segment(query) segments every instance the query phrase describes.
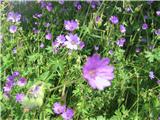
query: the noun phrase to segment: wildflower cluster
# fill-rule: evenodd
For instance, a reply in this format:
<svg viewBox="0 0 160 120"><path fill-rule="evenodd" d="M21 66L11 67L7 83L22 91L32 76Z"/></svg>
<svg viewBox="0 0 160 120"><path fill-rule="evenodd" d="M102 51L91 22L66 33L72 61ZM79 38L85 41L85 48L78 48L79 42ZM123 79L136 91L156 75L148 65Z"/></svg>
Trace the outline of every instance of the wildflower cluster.
<svg viewBox="0 0 160 120"><path fill-rule="evenodd" d="M54 102L53 108L52 108L55 114L60 115L61 115L64 120L71 120L74 114L74 112L71 108L67 108L66 105L62 105L58 102L56 102L55 104Z"/></svg>
<svg viewBox="0 0 160 120"><path fill-rule="evenodd" d="M1 103L1 118L5 120L11 119L20 120L24 119L29 120L31 119L36 120L52 119L57 120L61 119L68 120L118 120L122 119L129 120L156 120L160 118L159 112L160 110L160 76L159 72L160 56L160 2L151 0L147 1L138 1L134 2L126 1L102 1L98 0L68 1L63 0L53 1L40 0L34 1L8 1L0 0L0 10L2 14L0 19L1 23L0 40L0 45L1 51L0 55L1 63L0 72L2 88L0 93Z"/></svg>
<svg viewBox="0 0 160 120"><path fill-rule="evenodd" d="M7 17L7 21L8 21L12 23L16 23L20 22L21 16L21 14L17 12L12 11L8 13ZM17 30L17 26L15 24L11 24L13 25L10 25L9 29L10 33L15 33Z"/></svg>
<svg viewBox="0 0 160 120"><path fill-rule="evenodd" d="M71 50L76 50L80 49L81 50L85 45L83 41L80 41L80 39L77 34L74 34L73 31L75 31L77 28L78 30L79 24L77 20L66 20L65 19L64 24L65 29L69 31L70 32L72 32L67 34L69 35L65 35L61 34L58 36L57 36L56 40L52 42L53 51L56 53L58 50L60 46L66 47L67 48Z"/></svg>
<svg viewBox="0 0 160 120"><path fill-rule="evenodd" d="M13 88L13 87L17 85L17 86L22 87L26 85L27 83L27 79L23 77L21 77L19 72L18 71L14 71L16 72L13 72L13 74L7 77L6 82L3 88L4 94L7 98L9 98L11 91ZM25 95L21 94L17 94L16 97L16 101L19 102L21 101L23 96Z"/></svg>

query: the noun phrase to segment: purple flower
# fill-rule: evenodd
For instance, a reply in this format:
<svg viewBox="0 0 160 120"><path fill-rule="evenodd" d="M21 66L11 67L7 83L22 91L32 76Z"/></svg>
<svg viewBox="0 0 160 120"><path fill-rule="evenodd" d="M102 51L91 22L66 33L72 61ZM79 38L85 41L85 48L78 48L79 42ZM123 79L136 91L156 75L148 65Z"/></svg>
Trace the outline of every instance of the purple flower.
<svg viewBox="0 0 160 120"><path fill-rule="evenodd" d="M60 43L56 41L52 42L52 47L54 48L58 48L60 45Z"/></svg>
<svg viewBox="0 0 160 120"><path fill-rule="evenodd" d="M71 120L73 118L74 114L74 112L71 108L67 108L67 110L61 114L62 118L65 120Z"/></svg>
<svg viewBox="0 0 160 120"><path fill-rule="evenodd" d="M99 46L94 46L94 50L97 51L99 50Z"/></svg>
<svg viewBox="0 0 160 120"><path fill-rule="evenodd" d="M80 38L76 35L78 34L68 34L70 35L66 35L67 42L66 40L64 44L66 45L67 49L68 48L72 50L75 49L73 50L77 50L80 43Z"/></svg>
<svg viewBox="0 0 160 120"><path fill-rule="evenodd" d="M13 77L17 77L21 74L17 71L16 71L12 74Z"/></svg>
<svg viewBox="0 0 160 120"><path fill-rule="evenodd" d="M62 114L64 111L65 113L66 107L65 105L62 105L58 102L57 102L55 103L54 104L52 108L54 112L54 113L58 114Z"/></svg>
<svg viewBox="0 0 160 120"><path fill-rule="evenodd" d="M55 41L53 42L52 43L53 53L57 53L59 49L58 48L60 45L60 43L56 41Z"/></svg>
<svg viewBox="0 0 160 120"><path fill-rule="evenodd" d="M53 7L52 3L48 2L46 6L46 8L49 12L52 11Z"/></svg>
<svg viewBox="0 0 160 120"><path fill-rule="evenodd" d="M41 1L40 4L41 4L41 8L45 8L47 4L45 1Z"/></svg>
<svg viewBox="0 0 160 120"><path fill-rule="evenodd" d="M0 43L2 43L3 39L3 35L1 33L0 35Z"/></svg>
<svg viewBox="0 0 160 120"><path fill-rule="evenodd" d="M9 12L7 16L7 20L13 22L19 22L21 18L21 14L20 14L16 12L12 12L14 11L10 12Z"/></svg>
<svg viewBox="0 0 160 120"><path fill-rule="evenodd" d="M127 12L131 12L132 11L131 7L126 7L128 8L125 8L126 13Z"/></svg>
<svg viewBox="0 0 160 120"><path fill-rule="evenodd" d="M120 39L116 41L116 43L119 47L123 47L123 46L126 41L126 39L124 38L120 38Z"/></svg>
<svg viewBox="0 0 160 120"><path fill-rule="evenodd" d="M145 14L144 19L148 19L148 16L146 15Z"/></svg>
<svg viewBox="0 0 160 120"><path fill-rule="evenodd" d="M144 23L142 26L143 31L144 30L148 29L148 24Z"/></svg>
<svg viewBox="0 0 160 120"><path fill-rule="evenodd" d="M92 55L94 56L88 58L87 61L83 67L83 75L86 80L90 86L94 89L102 90L106 87L111 86L111 81L114 77L114 72L113 74L114 68L115 67L108 65L110 63L110 59L108 58L106 58L100 59L100 55L96 54Z"/></svg>
<svg viewBox="0 0 160 120"><path fill-rule="evenodd" d="M34 34L38 34L40 31L35 28L33 28L33 32Z"/></svg>
<svg viewBox="0 0 160 120"><path fill-rule="evenodd" d="M21 86L25 86L27 82L27 79L22 77L23 78L21 78L17 81L17 85L23 87Z"/></svg>
<svg viewBox="0 0 160 120"><path fill-rule="evenodd" d="M39 85L35 85L31 90L31 95L35 97L39 97L38 96L40 93L42 88L43 87Z"/></svg>
<svg viewBox="0 0 160 120"><path fill-rule="evenodd" d="M51 33L47 33L45 37L47 40L51 40L52 38L52 34Z"/></svg>
<svg viewBox="0 0 160 120"><path fill-rule="evenodd" d="M155 72L151 71L149 72L149 76L151 80L155 78L154 73Z"/></svg>
<svg viewBox="0 0 160 120"><path fill-rule="evenodd" d="M157 84L159 84L160 86L160 80L157 80Z"/></svg>
<svg viewBox="0 0 160 120"><path fill-rule="evenodd" d="M59 4L63 5L64 4L64 0L58 0Z"/></svg>
<svg viewBox="0 0 160 120"><path fill-rule="evenodd" d="M35 25L39 25L39 23L37 22L34 23Z"/></svg>
<svg viewBox="0 0 160 120"><path fill-rule="evenodd" d="M16 102L17 102L21 103L24 99L25 95L21 93L17 93L19 94L16 94Z"/></svg>
<svg viewBox="0 0 160 120"><path fill-rule="evenodd" d="M43 15L39 13L37 13L33 15L33 19L34 18L38 19L42 17Z"/></svg>
<svg viewBox="0 0 160 120"><path fill-rule="evenodd" d="M156 15L159 16L160 16L160 10L158 11L156 11Z"/></svg>
<svg viewBox="0 0 160 120"><path fill-rule="evenodd" d="M117 16L112 16L108 19L110 20L112 24L118 24L119 20Z"/></svg>
<svg viewBox="0 0 160 120"><path fill-rule="evenodd" d="M7 81L4 87L3 86L4 92L8 92L6 93L10 92L13 86L13 81Z"/></svg>
<svg viewBox="0 0 160 120"><path fill-rule="evenodd" d="M156 29L158 30L155 30L155 34L158 35L160 35L160 29Z"/></svg>
<svg viewBox="0 0 160 120"><path fill-rule="evenodd" d="M13 54L16 54L17 52L16 46L15 48L13 48L12 52L13 50Z"/></svg>
<svg viewBox="0 0 160 120"><path fill-rule="evenodd" d="M102 18L99 16L97 16L95 21L96 21L97 24L100 20Z"/></svg>
<svg viewBox="0 0 160 120"><path fill-rule="evenodd" d="M8 92L4 92L3 95L6 99L9 99L10 98L10 94Z"/></svg>
<svg viewBox="0 0 160 120"><path fill-rule="evenodd" d="M101 25L102 21L102 18L99 16L98 15L95 19L95 23L99 25Z"/></svg>
<svg viewBox="0 0 160 120"><path fill-rule="evenodd" d="M111 56L113 54L113 50L109 50L108 54L109 53Z"/></svg>
<svg viewBox="0 0 160 120"><path fill-rule="evenodd" d="M136 48L136 52L139 53L141 49L140 48Z"/></svg>
<svg viewBox="0 0 160 120"><path fill-rule="evenodd" d="M150 5L155 1L153 0L147 0L147 3Z"/></svg>
<svg viewBox="0 0 160 120"><path fill-rule="evenodd" d="M50 23L45 23L44 25L45 27L49 27L50 25Z"/></svg>
<svg viewBox="0 0 160 120"><path fill-rule="evenodd" d="M91 6L94 10L100 3L101 2L97 1L92 0L93 1L90 1Z"/></svg>
<svg viewBox="0 0 160 120"><path fill-rule="evenodd" d="M124 25L122 25L124 24L120 25L120 31L121 33L125 33L126 31L126 29Z"/></svg>
<svg viewBox="0 0 160 120"><path fill-rule="evenodd" d="M79 1L75 1L74 3L74 7L75 6L77 10L80 10L82 6L81 5Z"/></svg>
<svg viewBox="0 0 160 120"><path fill-rule="evenodd" d="M93 2L91 2L91 6L94 10L96 8L96 4L93 0Z"/></svg>
<svg viewBox="0 0 160 120"><path fill-rule="evenodd" d="M40 48L44 48L44 43L41 43L40 46Z"/></svg>
<svg viewBox="0 0 160 120"><path fill-rule="evenodd" d="M82 49L86 46L85 45L83 41L81 41L79 45L79 48Z"/></svg>
<svg viewBox="0 0 160 120"><path fill-rule="evenodd" d="M11 75L7 77L7 81L15 82L14 81L14 76L11 76Z"/></svg>
<svg viewBox="0 0 160 120"><path fill-rule="evenodd" d="M65 36L60 34L61 35L57 36L56 40L58 41L56 42L60 42L58 43L63 44L66 40Z"/></svg>
<svg viewBox="0 0 160 120"><path fill-rule="evenodd" d="M64 22L64 26L66 30L71 31L71 32L78 28L79 26L78 22L74 20L70 20L69 22L69 20L65 20Z"/></svg>
<svg viewBox="0 0 160 120"><path fill-rule="evenodd" d="M81 10L82 6L81 4L78 4L76 8L78 9L76 10Z"/></svg>
<svg viewBox="0 0 160 120"><path fill-rule="evenodd" d="M149 45L148 49L149 48L151 50L153 50L155 46L153 45Z"/></svg>
<svg viewBox="0 0 160 120"><path fill-rule="evenodd" d="M15 33L17 30L17 26L13 25L12 24L9 28L10 33Z"/></svg>

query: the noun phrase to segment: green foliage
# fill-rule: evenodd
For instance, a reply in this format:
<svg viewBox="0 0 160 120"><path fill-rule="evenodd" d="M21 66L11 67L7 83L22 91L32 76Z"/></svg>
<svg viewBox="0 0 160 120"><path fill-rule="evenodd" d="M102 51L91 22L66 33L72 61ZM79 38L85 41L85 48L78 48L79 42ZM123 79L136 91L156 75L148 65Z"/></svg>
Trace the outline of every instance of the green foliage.
<svg viewBox="0 0 160 120"><path fill-rule="evenodd" d="M73 1L65 1L64 5L59 4L57 1L50 1L54 6L53 10L50 12L40 6L40 2L34 1L20 2L16 1L3 1L0 5L0 9L1 15L0 20L1 22L0 35L4 35L0 44L0 70L1 82L0 103L1 107L0 111L2 120L55 120L62 120L61 116L54 114L52 107L55 102L60 102L73 109L75 113L73 120L157 120L159 116L160 106L160 87L157 81L160 80L160 36L155 34L155 30L160 29L160 17L156 15L156 11L159 10L160 2L157 1L150 4L146 1L101 1L100 5L93 9L91 5L85 1L81 1L82 9L78 10L73 6ZM82 70L87 58L96 52L102 56L110 58L111 63L114 67L114 78L111 86L106 88L102 91L92 89L88 84L83 77ZM67 35L68 33L64 28L64 20L70 20L72 19L77 19L79 23L79 29L73 32L79 36L81 40L85 43L85 47L81 50L71 51L64 47L60 47L57 53L53 51L52 42L54 42L57 36L61 34ZM9 95L9 97L5 96L3 88L6 82L6 78L15 71L19 71L21 75L27 79L27 86L20 87L15 85ZM22 17L21 22L17 23L12 23L7 20L7 13L13 11L21 13ZM114 15L119 17L119 22L117 25L113 25L109 20L110 16ZM22 103L18 103L16 100L16 93L22 93L26 95ZM8 29L11 24L16 24L18 28L17 32L14 34L10 33ZM127 39L123 47L119 47L115 42L122 37ZM53 34L53 40L45 40L45 34L49 31ZM119 27L123 23L126 28L126 33L121 33ZM32 17L36 13L42 13L42 17L40 19ZM149 77L150 70L154 72L155 77L152 81ZM141 28L143 23L147 23L149 27L146 31ZM40 31L36 34L32 33L34 28ZM96 17L100 16L100 21L96 22ZM50 23L49 27L44 26L46 22ZM40 48L41 43L44 43L44 48ZM99 50L95 50L95 46L99 46ZM136 52L136 48L140 48L140 52ZM12 52L16 47L16 53ZM146 14L148 18L143 18ZM111 49L113 53L108 53ZM38 90L34 89L38 86ZM126 11L130 8L130 11Z"/></svg>
<svg viewBox="0 0 160 120"><path fill-rule="evenodd" d="M145 55L149 62L160 61L160 47L158 48L157 48L152 51L148 51L144 52L147 54Z"/></svg>

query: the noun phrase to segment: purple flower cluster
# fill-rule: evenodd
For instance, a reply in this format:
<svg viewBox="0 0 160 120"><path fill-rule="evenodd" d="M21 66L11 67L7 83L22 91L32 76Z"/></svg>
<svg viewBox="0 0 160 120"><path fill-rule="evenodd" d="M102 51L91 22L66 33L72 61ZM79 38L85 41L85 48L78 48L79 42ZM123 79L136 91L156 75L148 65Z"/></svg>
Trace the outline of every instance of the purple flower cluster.
<svg viewBox="0 0 160 120"><path fill-rule="evenodd" d="M20 14L16 12L11 11L11 12L8 13L7 17L7 21L15 22L19 22L21 18L21 14Z"/></svg>
<svg viewBox="0 0 160 120"><path fill-rule="evenodd" d="M80 39L77 34L69 33L67 34L69 35L65 35L61 34L58 36L57 36L56 40L52 42L52 44L53 52L56 53L58 52L60 46L66 47L67 48L71 50L76 50L80 49L80 50L85 46L84 42L80 41ZM77 29L79 25L77 21L73 20L70 21L66 20L65 19L64 24L65 29L71 32L72 32Z"/></svg>
<svg viewBox="0 0 160 120"><path fill-rule="evenodd" d="M37 13L33 15L33 18L38 19L42 17L43 15L41 13Z"/></svg>
<svg viewBox="0 0 160 120"><path fill-rule="evenodd" d="M90 86L94 89L102 90L106 87L111 86L111 82L114 77L114 72L113 74L114 68L114 67L110 65L109 66L110 60L111 59L107 58L100 59L100 55L96 54L94 54L94 55L88 58L87 61L83 67L83 75L86 80Z"/></svg>
<svg viewBox="0 0 160 120"><path fill-rule="evenodd" d="M13 86L17 85L21 87L26 85L27 81L25 78L21 77L20 78L20 73L18 71L14 71L16 72L13 72L13 74L7 77L5 85L3 88L4 92L4 94L9 94L13 87ZM19 79L18 80L18 81L15 80Z"/></svg>
<svg viewBox="0 0 160 120"><path fill-rule="evenodd" d="M50 12L53 10L53 6L51 2L49 2L41 1L40 4L41 4L41 8L44 8Z"/></svg>
<svg viewBox="0 0 160 120"><path fill-rule="evenodd" d="M7 21L9 21L13 23L15 23L20 22L21 16L22 15L16 12L11 11L11 12L8 13L7 17ZM9 32L11 33L15 33L17 30L17 26L15 25L11 25L9 28Z"/></svg>
<svg viewBox="0 0 160 120"><path fill-rule="evenodd" d="M80 41L80 38L76 35L78 34L74 34L70 33L69 34L65 36L61 34L62 35L57 36L56 40L53 42L52 41L52 46L54 51L57 52L59 47L61 46L65 46L67 48L71 50L76 50L81 49L85 46L84 43L85 42Z"/></svg>
<svg viewBox="0 0 160 120"><path fill-rule="evenodd" d="M71 120L72 119L74 115L74 111L70 108L67 108L66 105L62 105L58 102L54 103L54 104L52 108L55 114L60 115L61 115L64 120Z"/></svg>
<svg viewBox="0 0 160 120"><path fill-rule="evenodd" d="M119 22L119 20L117 16L111 16L109 19L112 24L118 24ZM125 24L121 24L119 28L120 28L120 32L123 33L127 32L126 31L126 27L123 25Z"/></svg>
<svg viewBox="0 0 160 120"><path fill-rule="evenodd" d="M111 16L109 19L111 23L116 25L117 24L119 23L119 20L117 16ZM125 28L124 24L121 24L119 28L120 28L120 32L123 33L127 32L126 31L126 26Z"/></svg>

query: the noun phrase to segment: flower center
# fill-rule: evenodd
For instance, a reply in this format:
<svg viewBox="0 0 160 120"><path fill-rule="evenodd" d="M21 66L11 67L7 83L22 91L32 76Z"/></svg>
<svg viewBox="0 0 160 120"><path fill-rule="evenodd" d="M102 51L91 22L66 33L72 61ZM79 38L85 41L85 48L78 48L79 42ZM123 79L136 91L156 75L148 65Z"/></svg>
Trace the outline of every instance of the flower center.
<svg viewBox="0 0 160 120"><path fill-rule="evenodd" d="M91 77L94 77L96 73L96 70L90 70L89 73Z"/></svg>
<svg viewBox="0 0 160 120"><path fill-rule="evenodd" d="M77 43L75 41L71 41L71 44L74 45Z"/></svg>

